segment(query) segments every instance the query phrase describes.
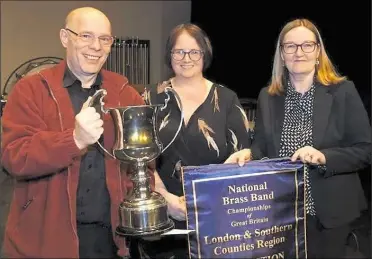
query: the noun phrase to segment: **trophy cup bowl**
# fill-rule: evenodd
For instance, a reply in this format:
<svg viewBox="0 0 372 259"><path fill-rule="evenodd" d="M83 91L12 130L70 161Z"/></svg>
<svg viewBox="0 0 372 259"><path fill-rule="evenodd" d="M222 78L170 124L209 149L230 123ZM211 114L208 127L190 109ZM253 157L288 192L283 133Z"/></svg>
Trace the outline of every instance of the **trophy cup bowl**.
<svg viewBox="0 0 372 259"><path fill-rule="evenodd" d="M181 120L177 131L175 135L168 145L164 148L158 137L157 124L157 115L159 110L165 109L169 100L168 91L172 92L180 103L179 97L172 88L169 87L164 90L168 97L164 104L154 105L146 105L130 106L114 108L104 108L102 100L107 93L105 89L98 90L93 96L89 104L90 107L95 107L97 111L110 114L114 124L115 132L115 141L112 152L107 151L98 141L97 143L101 149L113 158L125 163L130 164L134 169L130 176L133 183L133 188L129 194L121 203L119 207L120 224L116 230L116 234L124 236L146 236L159 235L173 229L175 225L168 215L167 203L163 196L156 192L151 190L150 181L150 177L147 171L147 164L155 159L170 146L180 131L183 121L182 106L181 109Z"/></svg>

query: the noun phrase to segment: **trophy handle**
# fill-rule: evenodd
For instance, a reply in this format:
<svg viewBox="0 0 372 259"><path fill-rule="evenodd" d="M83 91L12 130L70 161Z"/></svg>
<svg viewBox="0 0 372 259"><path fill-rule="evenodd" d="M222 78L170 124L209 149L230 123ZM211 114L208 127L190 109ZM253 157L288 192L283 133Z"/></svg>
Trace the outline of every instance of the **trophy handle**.
<svg viewBox="0 0 372 259"><path fill-rule="evenodd" d="M89 102L88 107L94 107L98 113L100 113L107 114L109 111L109 109L105 109L103 99L106 94L107 96L107 92L105 89L101 89L96 91ZM108 151L97 141L98 142L96 142L103 151L111 157L115 159L116 159L114 155Z"/></svg>
<svg viewBox="0 0 372 259"><path fill-rule="evenodd" d="M179 125L177 131L172 139L164 149L162 149L161 153L162 153L173 143L180 131L184 120L184 116L182 103L180 98L179 96L173 88L169 87L165 87L164 92L167 96L167 97L164 104L160 109L161 111L165 109L170 99L169 93L167 92L172 92L172 93L175 97L179 105L181 113L181 116Z"/></svg>

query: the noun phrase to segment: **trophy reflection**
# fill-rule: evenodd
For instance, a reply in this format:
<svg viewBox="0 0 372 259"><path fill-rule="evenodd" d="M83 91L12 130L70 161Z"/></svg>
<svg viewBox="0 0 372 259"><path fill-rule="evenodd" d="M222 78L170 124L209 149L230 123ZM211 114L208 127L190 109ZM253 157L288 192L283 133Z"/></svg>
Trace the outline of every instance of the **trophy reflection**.
<svg viewBox="0 0 372 259"><path fill-rule="evenodd" d="M110 114L113 120L115 131L115 141L112 152L107 151L98 141L97 144L107 153L112 157L132 166L134 170L131 174L131 179L133 183L133 187L132 191L121 203L119 209L120 225L116 230L117 234L125 236L141 236L156 235L164 233L174 228L174 222L168 217L167 203L162 195L151 190L150 183L150 177L147 171L147 164L156 158L170 146L180 131L183 121L182 105L181 107L181 120L177 131L171 142L164 149L162 144L159 140L157 126L157 115L159 110L165 109L169 100L169 92L173 93L181 106L180 98L172 88L168 87L164 91L168 97L163 105L147 105L131 106L112 108L107 109L103 107L103 99L107 92L103 89L97 91L91 99L89 106L94 107L99 111Z"/></svg>

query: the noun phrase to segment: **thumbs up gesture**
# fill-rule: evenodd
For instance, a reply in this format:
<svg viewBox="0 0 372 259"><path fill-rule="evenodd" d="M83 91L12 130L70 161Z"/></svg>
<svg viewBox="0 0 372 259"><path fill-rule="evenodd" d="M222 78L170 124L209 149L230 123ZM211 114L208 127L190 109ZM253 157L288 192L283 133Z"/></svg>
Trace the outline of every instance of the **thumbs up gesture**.
<svg viewBox="0 0 372 259"><path fill-rule="evenodd" d="M89 102L91 98L90 96L83 105L81 110L75 117L75 128L73 134L74 139L77 147L81 150L98 141L103 132L103 121L100 117L100 114L95 111L97 110L93 107L88 107Z"/></svg>

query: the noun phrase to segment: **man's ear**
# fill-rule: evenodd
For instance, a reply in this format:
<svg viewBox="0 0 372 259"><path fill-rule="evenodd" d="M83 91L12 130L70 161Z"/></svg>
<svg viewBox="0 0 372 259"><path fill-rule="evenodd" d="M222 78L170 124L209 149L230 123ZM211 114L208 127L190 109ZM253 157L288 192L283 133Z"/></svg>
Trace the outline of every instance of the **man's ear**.
<svg viewBox="0 0 372 259"><path fill-rule="evenodd" d="M61 29L60 32L60 38L62 45L66 48L67 48L68 40L69 40L68 37L68 33L65 29Z"/></svg>

